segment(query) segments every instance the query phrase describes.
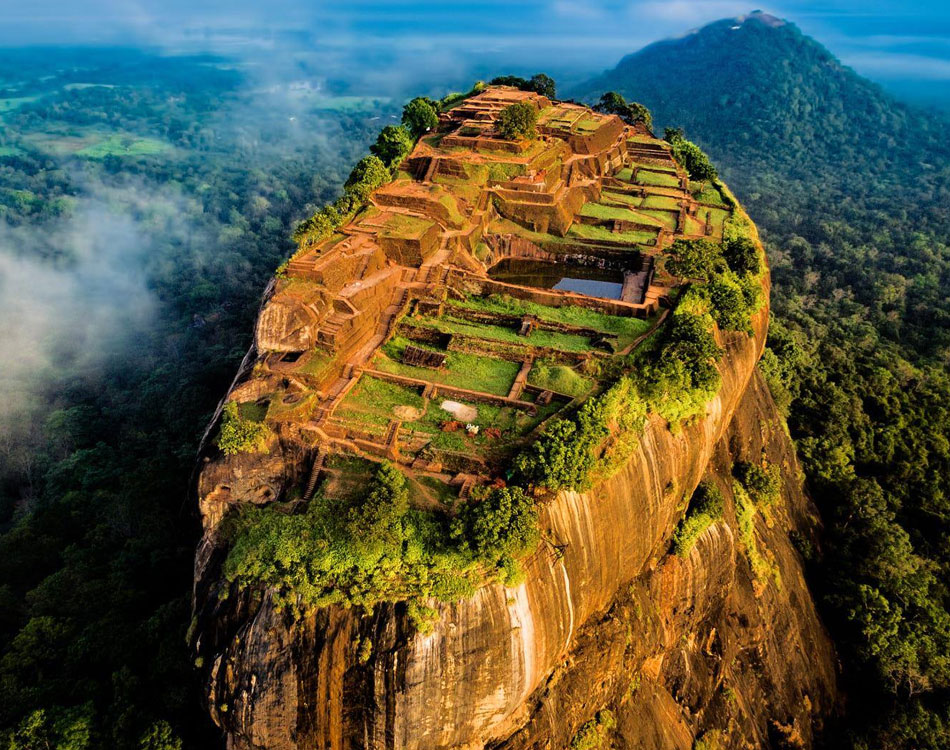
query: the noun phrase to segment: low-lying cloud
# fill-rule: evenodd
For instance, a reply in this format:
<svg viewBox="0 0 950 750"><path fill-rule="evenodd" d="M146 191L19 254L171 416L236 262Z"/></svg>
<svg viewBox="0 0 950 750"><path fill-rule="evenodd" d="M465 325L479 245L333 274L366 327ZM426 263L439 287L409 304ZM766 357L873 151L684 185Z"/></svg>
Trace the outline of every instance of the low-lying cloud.
<svg viewBox="0 0 950 750"><path fill-rule="evenodd" d="M148 236L127 211L128 199L135 194L126 190L124 205L115 203L113 197L101 191L79 199L70 217L49 227L0 225L0 420L0 439L9 452L11 443L29 442L51 405L57 404L57 391L77 380L94 383L105 359L127 350L134 338L150 324L157 304L147 285L144 259L150 246Z"/></svg>

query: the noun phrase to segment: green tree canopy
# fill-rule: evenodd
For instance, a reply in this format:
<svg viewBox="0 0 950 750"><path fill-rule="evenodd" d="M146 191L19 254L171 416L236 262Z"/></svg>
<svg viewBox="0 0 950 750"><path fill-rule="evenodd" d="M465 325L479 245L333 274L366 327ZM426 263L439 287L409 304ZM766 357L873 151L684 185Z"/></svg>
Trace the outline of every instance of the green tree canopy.
<svg viewBox="0 0 950 750"><path fill-rule="evenodd" d="M716 179L718 175L717 171L705 153L694 143L686 139L682 129L674 128L666 128L664 136L665 140L671 144L674 158L686 169L692 179L704 181Z"/></svg>
<svg viewBox="0 0 950 750"><path fill-rule="evenodd" d="M637 102L628 103L622 95L613 90L602 95L600 100L594 108L598 111L608 114L615 114L629 124L643 123L648 128L652 128L652 116L648 108Z"/></svg>
<svg viewBox="0 0 950 750"><path fill-rule="evenodd" d="M528 82L529 88L537 93L552 99L556 97L556 84L553 78L543 73L536 73Z"/></svg>
<svg viewBox="0 0 950 750"><path fill-rule="evenodd" d="M407 127L414 137L418 138L436 129L438 125L438 114L437 109L429 99L422 97L415 97L404 107L402 117L402 124Z"/></svg>
<svg viewBox="0 0 950 750"><path fill-rule="evenodd" d="M372 191L389 181L391 177L389 170L380 158L374 155L369 155L361 159L356 165L349 176L344 187L346 194L350 195L360 203L365 202Z"/></svg>
<svg viewBox="0 0 950 750"><path fill-rule="evenodd" d="M537 133L536 128L538 117L538 112L534 105L529 102L518 102L505 108L500 114L496 124L499 134L504 138L510 140L519 140L535 138Z"/></svg>
<svg viewBox="0 0 950 750"><path fill-rule="evenodd" d="M387 125L380 133L376 141L370 148L371 153L379 158L390 169L396 168L411 151L414 145L412 135L406 127L402 126Z"/></svg>

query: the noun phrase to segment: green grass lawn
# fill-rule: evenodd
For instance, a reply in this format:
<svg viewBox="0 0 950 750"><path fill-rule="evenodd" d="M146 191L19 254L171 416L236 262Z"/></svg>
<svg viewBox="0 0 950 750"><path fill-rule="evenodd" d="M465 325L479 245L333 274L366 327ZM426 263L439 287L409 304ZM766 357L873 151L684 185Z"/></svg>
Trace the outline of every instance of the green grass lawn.
<svg viewBox="0 0 950 750"><path fill-rule="evenodd" d="M534 417L518 409L487 404L470 404L462 402L477 409L477 417L472 421L480 427L478 435L472 436L461 430L450 432L443 431L442 427L445 422L455 420L454 416L440 407L439 399L429 402L425 413L419 420L403 423L402 428L406 435L429 440L431 447L439 450L476 455L490 460L503 458L511 453L513 445L543 421L558 411L562 405L556 402L539 408ZM491 437L485 433L487 428L495 428L501 432L501 438Z"/></svg>
<svg viewBox="0 0 950 750"><path fill-rule="evenodd" d="M536 315L540 320L593 329L608 334L616 335L622 347L648 330L652 324L652 320L611 315L587 308L571 305L556 307L542 305L529 301L516 299L507 295L493 295L489 297L469 297L466 301L451 303L470 309L507 315Z"/></svg>
<svg viewBox="0 0 950 750"><path fill-rule="evenodd" d="M707 183L704 190L700 191L694 191L693 194L695 199L700 202L724 206L726 205L721 193L713 184Z"/></svg>
<svg viewBox="0 0 950 750"><path fill-rule="evenodd" d="M382 349L374 361L374 367L381 371L461 388L504 396L508 394L520 367L520 363L458 352L448 352L443 369L436 369L406 365L401 362L403 351L410 342L403 337L394 337Z"/></svg>
<svg viewBox="0 0 950 750"><path fill-rule="evenodd" d="M678 211L679 207L679 200L670 196L652 194L646 196L641 204L641 208L646 209L669 209Z"/></svg>
<svg viewBox="0 0 950 750"><path fill-rule="evenodd" d="M578 224L573 224L567 235L585 239L592 239L634 244L649 244L655 241L657 233L644 230L639 230L623 232L613 232L604 227Z"/></svg>
<svg viewBox="0 0 950 750"><path fill-rule="evenodd" d="M705 230L705 222L699 218L687 215L685 218L685 225L682 230L683 233L689 235L704 234Z"/></svg>
<svg viewBox="0 0 950 750"><path fill-rule="evenodd" d="M646 209L639 212L641 216L652 218L658 224L674 232L677 228L677 215L679 214L655 209Z"/></svg>
<svg viewBox="0 0 950 750"><path fill-rule="evenodd" d="M170 145L159 140L147 138L137 138L130 136L112 135L104 140L89 146L82 148L75 152L77 156L94 159L101 159L111 155L120 156L148 156L162 153L170 149Z"/></svg>
<svg viewBox="0 0 950 750"><path fill-rule="evenodd" d="M650 186L665 187L678 187L680 183L678 177L674 174L669 174L664 172L650 171L642 169L637 174L637 183Z"/></svg>
<svg viewBox="0 0 950 750"><path fill-rule="evenodd" d="M584 204L581 210L581 216L610 220L638 221L637 214L630 209L619 206L614 206L602 203L597 203L589 202Z"/></svg>
<svg viewBox="0 0 950 750"><path fill-rule="evenodd" d="M608 200L617 203L622 203L630 206L636 208L640 206L643 199L642 197L614 191L604 190L601 195L602 200Z"/></svg>
<svg viewBox="0 0 950 750"><path fill-rule="evenodd" d="M260 404L256 402L243 402L238 404L238 411L240 418L256 422L262 422L267 414L268 406L266 402Z"/></svg>
<svg viewBox="0 0 950 750"><path fill-rule="evenodd" d="M550 331L535 330L527 336L522 336L516 331L508 327L477 323L447 316L439 318L429 317L418 317L408 318L404 321L411 325L419 325L434 328L444 333L455 333L495 341L523 345L541 346L569 352L586 351L590 349L590 342L587 337Z"/></svg>
<svg viewBox="0 0 950 750"><path fill-rule="evenodd" d="M648 170L666 173L670 173L676 176L676 167L672 164L667 165L649 164L642 162L633 162L631 166L637 166Z"/></svg>
<svg viewBox="0 0 950 750"><path fill-rule="evenodd" d="M620 170L614 175L618 179L627 182L632 182L632 177L633 171L631 167L625 167Z"/></svg>
<svg viewBox="0 0 950 750"><path fill-rule="evenodd" d="M529 373L527 382L538 387L575 397L586 395L594 388L594 381L580 374L572 368L565 365L560 365L542 362L537 362Z"/></svg>
<svg viewBox="0 0 950 750"><path fill-rule="evenodd" d="M364 374L349 392L334 415L345 419L347 414L358 414L373 418L366 420L384 424L397 417L393 409L398 406L410 406L422 410L424 402L419 389L411 388L381 380Z"/></svg>

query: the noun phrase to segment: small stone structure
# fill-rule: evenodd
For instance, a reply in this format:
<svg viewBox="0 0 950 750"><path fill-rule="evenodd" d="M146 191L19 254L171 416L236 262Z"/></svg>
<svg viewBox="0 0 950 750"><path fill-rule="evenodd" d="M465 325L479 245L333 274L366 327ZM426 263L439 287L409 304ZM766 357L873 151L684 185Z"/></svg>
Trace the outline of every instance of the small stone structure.
<svg viewBox="0 0 950 750"><path fill-rule="evenodd" d="M402 362L407 365L438 369L444 365L447 355L444 353L411 345L407 345L402 355Z"/></svg>

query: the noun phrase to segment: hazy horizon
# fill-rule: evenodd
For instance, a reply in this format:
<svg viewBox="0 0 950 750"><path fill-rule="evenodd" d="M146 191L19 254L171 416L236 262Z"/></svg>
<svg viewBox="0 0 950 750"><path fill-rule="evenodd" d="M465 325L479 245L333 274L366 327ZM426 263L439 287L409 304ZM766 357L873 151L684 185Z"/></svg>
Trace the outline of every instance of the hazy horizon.
<svg viewBox="0 0 950 750"><path fill-rule="evenodd" d="M658 40L679 36L709 22L751 12L752 5L731 0L618 1L534 0L513 6L496 1L447 3L357 0L344 6L277 0L264 6L247 2L219 2L86 0L80 7L57 0L38 0L30 5L1 0L4 24L0 31L0 47L45 45L118 46L145 48L167 54L210 52L248 60L259 66L274 66L273 75L283 80L292 73L358 82L362 90L389 94L427 85L463 85L473 77L505 71L524 73L544 69L567 85L614 66L622 57ZM894 0L818 2L811 0L785 0L759 8L794 23L860 73L910 98L931 102L950 99L950 6L933 0L910 7Z"/></svg>

